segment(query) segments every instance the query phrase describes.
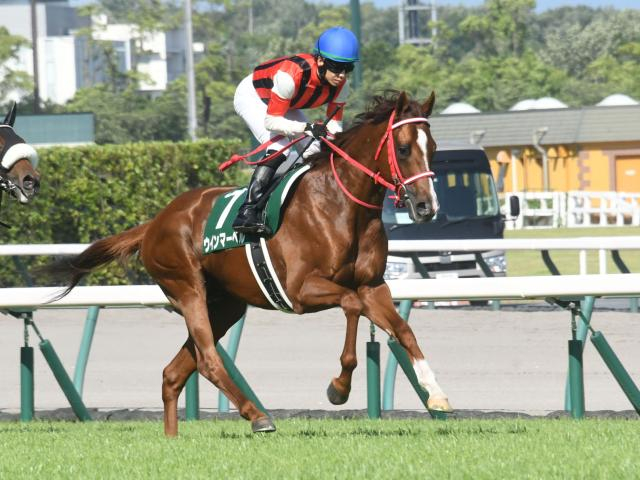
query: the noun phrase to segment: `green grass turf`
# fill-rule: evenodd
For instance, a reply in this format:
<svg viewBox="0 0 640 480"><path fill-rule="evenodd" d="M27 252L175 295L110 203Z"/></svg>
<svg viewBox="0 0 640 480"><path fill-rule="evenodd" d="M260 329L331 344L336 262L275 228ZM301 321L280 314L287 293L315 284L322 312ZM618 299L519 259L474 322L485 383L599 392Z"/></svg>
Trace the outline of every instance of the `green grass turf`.
<svg viewBox="0 0 640 480"><path fill-rule="evenodd" d="M637 478L640 474L640 457L638 453L639 421L590 419L581 421L541 419L432 421L424 420L278 420L276 433L252 435L248 421L205 421L180 423L180 437L173 439L164 438L160 422L102 422L80 423L60 422L0 423L0 479L36 478L57 479L120 478L307 479L404 479L451 478L483 479L506 478L610 479Z"/></svg>
<svg viewBox="0 0 640 480"><path fill-rule="evenodd" d="M607 228L570 228L511 230L505 231L505 238L511 239L516 238L551 238L634 235L640 237L640 227L609 227ZM508 276L551 275L543 261L539 251L507 251L507 268ZM552 259L558 268L561 274L579 274L579 250L551 250L550 254ZM620 255L627 266L632 273L640 273L640 250L621 250ZM592 274L599 273L598 251L587 251L587 272ZM620 273L608 252L607 257L607 273Z"/></svg>

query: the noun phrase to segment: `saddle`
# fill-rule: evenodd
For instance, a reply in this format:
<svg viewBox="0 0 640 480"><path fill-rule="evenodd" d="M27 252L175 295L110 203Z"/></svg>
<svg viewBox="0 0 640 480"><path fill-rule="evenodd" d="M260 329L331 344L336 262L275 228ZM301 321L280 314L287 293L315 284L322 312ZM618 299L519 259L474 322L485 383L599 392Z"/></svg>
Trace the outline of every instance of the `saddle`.
<svg viewBox="0 0 640 480"><path fill-rule="evenodd" d="M203 238L203 253L208 254L249 244L258 241L257 235L246 235L233 230L232 224L247 194L247 188L243 187L228 192L218 197L215 201L206 223ZM270 229L272 235L276 233L281 223L283 207L297 182L311 167L310 165L303 165L289 171L280 178L270 194L264 209L265 223Z"/></svg>

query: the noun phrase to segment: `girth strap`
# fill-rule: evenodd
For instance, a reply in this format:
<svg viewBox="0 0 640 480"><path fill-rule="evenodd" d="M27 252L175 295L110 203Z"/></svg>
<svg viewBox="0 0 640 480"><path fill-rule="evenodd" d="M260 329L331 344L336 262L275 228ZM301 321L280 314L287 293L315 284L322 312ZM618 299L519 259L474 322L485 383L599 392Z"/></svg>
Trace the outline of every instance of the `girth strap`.
<svg viewBox="0 0 640 480"><path fill-rule="evenodd" d="M261 237L259 241L250 243L245 246L248 261L257 283L264 295L274 308L289 313L293 311L291 302L287 296L281 284L273 267L267 248L265 239Z"/></svg>

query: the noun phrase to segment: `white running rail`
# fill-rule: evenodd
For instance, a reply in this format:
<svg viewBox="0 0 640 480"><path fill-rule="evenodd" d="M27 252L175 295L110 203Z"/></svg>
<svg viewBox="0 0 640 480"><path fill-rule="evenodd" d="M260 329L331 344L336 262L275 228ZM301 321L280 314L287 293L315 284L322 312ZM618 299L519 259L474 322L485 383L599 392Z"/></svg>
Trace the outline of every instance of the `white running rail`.
<svg viewBox="0 0 640 480"><path fill-rule="evenodd" d="M600 237L551 238L547 239L485 239L463 240L427 240L405 241L389 241L389 253L414 252L469 251L514 250L575 250L579 250L580 274L587 274L587 250L597 250L599 257L599 274L606 274L606 250L627 250L640 249L640 236L607 236ZM80 253L90 245L87 244L9 244L0 246L0 256L72 255Z"/></svg>
<svg viewBox="0 0 640 480"><path fill-rule="evenodd" d="M577 298L586 296L607 297L629 297L640 296L640 274L610 274L608 275L576 275L451 279L447 278L432 280L395 280L387 282L395 300L407 299L432 301L443 300L537 299L570 297ZM51 302L51 299L62 291L61 287L0 288L0 310L29 311L46 308L69 308L95 306L106 307L166 307L170 303L157 285L135 285L133 286L87 286L77 287L62 299Z"/></svg>
<svg viewBox="0 0 640 480"><path fill-rule="evenodd" d="M537 299L562 296L604 296L627 297L640 296L640 274L599 274L594 275L533 276L485 278L421 280L397 280L388 282L394 299L452 300L501 299ZM157 285L135 285L131 286L108 286L76 287L66 297L55 301L51 300L63 291L63 287L0 288L0 309L33 310L43 308L96 306L109 307L164 307L170 304ZM578 250L597 249L600 253L607 249L640 249L640 236L618 237L587 237L551 239L457 240L407 241L389 241L389 252L462 251L493 250ZM86 248L87 244L41 244L19 245L0 245L0 256L17 255L64 255L77 254Z"/></svg>

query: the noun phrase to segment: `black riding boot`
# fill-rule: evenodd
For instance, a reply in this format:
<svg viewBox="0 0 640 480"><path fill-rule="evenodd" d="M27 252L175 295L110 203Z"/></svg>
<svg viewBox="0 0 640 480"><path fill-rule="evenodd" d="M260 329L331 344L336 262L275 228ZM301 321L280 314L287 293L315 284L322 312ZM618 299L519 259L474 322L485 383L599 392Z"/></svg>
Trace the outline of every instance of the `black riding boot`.
<svg viewBox="0 0 640 480"><path fill-rule="evenodd" d="M233 229L238 232L245 233L261 234L267 232L267 228L262 217L262 209L257 205L259 201L268 190L276 170L281 163L286 160L286 156L280 155L269 162L269 164L258 165L255 169L248 187L247 195L244 203L240 206L238 214L232 225ZM267 151L267 156L271 153Z"/></svg>

